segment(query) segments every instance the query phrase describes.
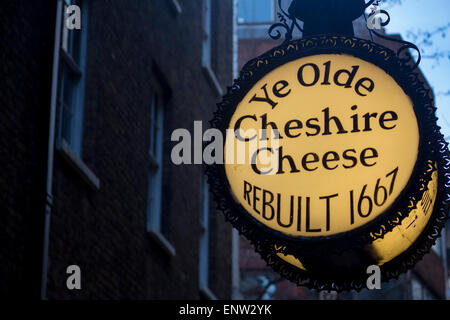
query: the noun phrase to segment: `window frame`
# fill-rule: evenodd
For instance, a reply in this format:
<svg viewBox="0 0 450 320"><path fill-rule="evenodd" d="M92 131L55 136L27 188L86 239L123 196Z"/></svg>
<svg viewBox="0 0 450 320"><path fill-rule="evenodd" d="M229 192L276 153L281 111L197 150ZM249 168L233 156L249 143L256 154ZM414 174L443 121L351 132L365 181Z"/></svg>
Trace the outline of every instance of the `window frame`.
<svg viewBox="0 0 450 320"><path fill-rule="evenodd" d="M201 183L200 202L201 206L200 215L200 224L201 230L199 250L199 287L209 287L209 235L210 231L209 224L209 189L207 185L206 178L203 174L202 176Z"/></svg>
<svg viewBox="0 0 450 320"><path fill-rule="evenodd" d="M202 50L201 63L204 73L213 89L216 96L222 96L223 92L222 88L213 70L212 65L212 38L212 24L213 8L212 6L213 0L202 0L202 38L203 36L202 45Z"/></svg>
<svg viewBox="0 0 450 320"><path fill-rule="evenodd" d="M75 154L80 158L82 157L82 148L84 108L86 77L86 72L88 44L87 38L88 32L88 1L82 0L79 4L83 11L81 13L81 21L82 29L68 30L65 23L67 17L66 10L68 6L74 4L71 0L63 0L63 19L61 36L60 57L61 72L59 83L59 95L58 99L59 111L59 125L58 140L64 140L65 143L71 150ZM69 90L71 91L71 105L67 105L65 100L66 88L66 80L68 76L74 82ZM74 46L73 42L75 33L79 33L79 44L78 48L79 52L72 52L68 47L68 42L71 42L72 50ZM69 118L70 124L68 129L65 123L67 113L64 111L69 111L73 114ZM74 54L78 54L78 61L75 60ZM66 136L66 130L68 130L68 136Z"/></svg>
<svg viewBox="0 0 450 320"><path fill-rule="evenodd" d="M178 0L169 0L169 2L171 5L176 14L177 15L183 14L182 13L182 9L181 5Z"/></svg>
<svg viewBox="0 0 450 320"><path fill-rule="evenodd" d="M168 255L172 257L176 255L176 249L170 242L163 233L162 226L162 216L163 212L162 203L163 183L164 151L164 142L165 138L164 131L164 107L161 95L157 92L152 92L150 104L150 119L149 146L148 155L149 159L148 178L148 188L146 214L146 227L147 231L150 235Z"/></svg>
<svg viewBox="0 0 450 320"><path fill-rule="evenodd" d="M240 26L264 26L275 23L277 22L278 6L277 0L268 0L272 2L273 12L273 19L269 21L253 22L239 22L239 7L238 9L237 24Z"/></svg>
<svg viewBox="0 0 450 320"><path fill-rule="evenodd" d="M164 117L162 108L159 103L159 95L154 92L150 103L150 121L149 144L149 148L148 153L150 166L149 169L149 188L147 202L147 213L148 217L147 222L147 229L150 231L155 231L162 232L161 217L162 219L162 209L161 205L162 201L162 179L163 157L163 145L164 141L163 122Z"/></svg>
<svg viewBox="0 0 450 320"><path fill-rule="evenodd" d="M211 215L211 206L209 189L209 185L207 181L207 177L204 172L201 177L200 192L200 218L199 220L201 231L199 242L199 266L198 270L199 284L199 291L207 298L211 300L217 300L217 298L210 288L210 252L211 230L211 223L210 219Z"/></svg>
<svg viewBox="0 0 450 320"><path fill-rule="evenodd" d="M57 133L55 147L61 156L80 176L92 189L97 190L100 188L100 180L94 173L82 160L82 146L83 126L86 72L88 45L88 1L84 0L77 4L83 10L81 13L81 30L67 30L65 22L67 17L66 10L69 5L74 4L71 0L62 0L61 31L59 41L59 67L57 103L59 117L57 127ZM79 61L77 62L64 44L64 32L68 36L68 32L80 32L79 39L80 43L78 48L80 52L78 54ZM73 100L70 108L65 104L65 79L69 76L77 78L76 84L72 89L71 95ZM65 109L71 109L76 111L71 120L71 131L72 139L67 139L64 135L64 113Z"/></svg>
<svg viewBox="0 0 450 320"><path fill-rule="evenodd" d="M437 255L441 260L443 255L442 249L443 247L442 243L443 245L441 238L437 238L435 243L431 248L431 252L432 252Z"/></svg>
<svg viewBox="0 0 450 320"><path fill-rule="evenodd" d="M410 284L411 296L411 300L435 300L436 298L434 294L423 282L420 278L414 275L411 277Z"/></svg>

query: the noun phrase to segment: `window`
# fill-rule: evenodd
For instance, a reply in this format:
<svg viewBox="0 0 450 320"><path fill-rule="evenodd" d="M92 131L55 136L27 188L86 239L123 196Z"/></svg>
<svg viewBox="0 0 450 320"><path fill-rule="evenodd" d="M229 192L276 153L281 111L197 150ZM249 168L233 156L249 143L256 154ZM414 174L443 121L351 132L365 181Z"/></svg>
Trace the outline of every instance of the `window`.
<svg viewBox="0 0 450 320"><path fill-rule="evenodd" d="M182 13L182 8L179 2L177 1L179 0L170 0L170 3L176 14L178 15Z"/></svg>
<svg viewBox="0 0 450 320"><path fill-rule="evenodd" d="M435 245L433 245L431 249L432 249L433 252L440 257L442 256L441 241L442 238L438 238L436 241Z"/></svg>
<svg viewBox="0 0 450 320"><path fill-rule="evenodd" d="M237 32L239 39L261 39L268 40L268 32L271 25L280 21L278 14L281 13L280 8L287 12L293 0L238 0L237 20L238 28ZM298 28L294 28L293 33L293 38L302 38L302 33ZM299 25L302 26L303 22L298 20Z"/></svg>
<svg viewBox="0 0 450 320"><path fill-rule="evenodd" d="M149 179L148 213L149 218L148 221L148 229L161 232L161 216L162 182L163 138L163 111L158 100L158 95L154 94L150 106L150 118L149 149L150 166Z"/></svg>
<svg viewBox="0 0 450 320"><path fill-rule="evenodd" d="M204 0L203 17L203 30L204 36L202 48L202 66L207 67L211 68L211 28L211 18L212 20L211 13L211 0Z"/></svg>
<svg viewBox="0 0 450 320"><path fill-rule="evenodd" d="M435 299L435 298L428 288L426 288L423 284L417 277L413 276L411 279L411 289L412 299L415 300L431 300Z"/></svg>
<svg viewBox="0 0 450 320"><path fill-rule="evenodd" d="M60 84L60 136L76 155L81 156L82 135L83 121L84 97L87 39L87 8L86 1L64 0L64 14L68 6L73 5L78 5L81 9L81 18L82 20L81 29L77 29L69 30L66 26L65 20L62 24L61 53L61 71L62 69Z"/></svg>
<svg viewBox="0 0 450 320"><path fill-rule="evenodd" d="M149 142L149 161L150 165L149 170L149 185L147 207L147 230L152 236L170 256L175 256L175 249L169 242L163 234L162 203L163 164L164 129L163 125L164 121L164 111L162 106L162 102L158 94L154 93L150 102L150 119Z"/></svg>
<svg viewBox="0 0 450 320"><path fill-rule="evenodd" d="M212 58L212 0L203 0L203 31L202 54L202 66L204 71L216 94L219 96L223 95L222 89L214 73L211 62Z"/></svg>
<svg viewBox="0 0 450 320"><path fill-rule="evenodd" d="M82 147L83 123L84 100L85 90L85 76L87 53L87 35L88 1L84 0L63 0L63 19L61 25L61 30L59 60L59 67L60 71L59 76L58 93L59 117L57 143L57 149L61 154L69 163L92 188L96 189L100 189L100 180L81 159ZM76 5L80 8L79 15L81 29L69 29L66 25L67 18L74 13L72 12L67 13L67 8L72 5Z"/></svg>
<svg viewBox="0 0 450 320"><path fill-rule="evenodd" d="M273 23L276 19L275 15L276 13L276 1L272 0L239 0L238 5L238 24L262 24Z"/></svg>
<svg viewBox="0 0 450 320"><path fill-rule="evenodd" d="M199 271L199 282L200 288L207 287L209 286L209 194L208 185L206 180L206 176L203 175L201 185L201 202L200 223L202 231L200 238L200 244L199 248L200 252Z"/></svg>
<svg viewBox="0 0 450 320"><path fill-rule="evenodd" d="M201 226L202 232L200 236L199 251L199 286L201 293L205 295L208 299L216 299L216 298L209 288L209 271L210 267L209 263L210 259L209 251L210 239L210 223L209 219L210 215L210 205L209 186L207 182L206 176L207 175L203 174L201 184L201 193L200 191L201 199L200 226Z"/></svg>

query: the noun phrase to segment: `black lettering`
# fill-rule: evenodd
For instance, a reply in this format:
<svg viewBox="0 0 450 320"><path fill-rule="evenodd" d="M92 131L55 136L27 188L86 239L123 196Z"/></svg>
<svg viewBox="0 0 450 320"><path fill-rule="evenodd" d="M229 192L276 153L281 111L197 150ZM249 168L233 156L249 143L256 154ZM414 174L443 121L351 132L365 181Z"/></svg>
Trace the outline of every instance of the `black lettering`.
<svg viewBox="0 0 450 320"><path fill-rule="evenodd" d="M376 118L378 114L379 113L367 113L363 116L365 119L365 129L363 131L367 132L368 131L372 131L370 118Z"/></svg>
<svg viewBox="0 0 450 320"><path fill-rule="evenodd" d="M354 149L347 149L349 150L345 150L343 154L343 158L346 160L348 160L352 161L352 165L343 165L344 168L349 169L354 168L357 164L357 158L354 156L349 155L349 153L353 153L356 154L356 150Z"/></svg>
<svg viewBox="0 0 450 320"><path fill-rule="evenodd" d="M273 193L272 193L268 190L263 189L262 204L262 216L267 220L272 220L274 216L275 212L275 210L271 204L273 202L274 198ZM269 206L270 208L271 213L270 216L267 216L266 213L266 207ZM267 195L271 196L269 201L267 201Z"/></svg>
<svg viewBox="0 0 450 320"><path fill-rule="evenodd" d="M265 97L264 98L260 97L257 97L256 93L250 100L249 103L254 102L261 102L268 103L272 108L273 109L279 104L270 99L267 90L267 84L264 84L261 88L264 92Z"/></svg>
<svg viewBox="0 0 450 320"><path fill-rule="evenodd" d="M358 95L363 96L367 96L367 94L365 94L361 93L360 88L361 87L368 91L368 93L371 93L374 89L375 84L374 83L370 78L362 78L356 83L355 87L355 91ZM365 87L364 82L368 82L369 83L367 87L366 85Z"/></svg>
<svg viewBox="0 0 450 320"><path fill-rule="evenodd" d="M350 192L350 223L351 225L354 224L354 192L352 189Z"/></svg>
<svg viewBox="0 0 450 320"><path fill-rule="evenodd" d="M243 116L236 121L234 129L235 135L238 140L245 142L247 142L256 138L256 135L250 138L243 138L240 134L240 127L243 120L249 118L255 120L253 121L257 121L256 115L247 115Z"/></svg>
<svg viewBox="0 0 450 320"><path fill-rule="evenodd" d="M287 96L291 93L291 89L284 93L282 92L285 88L289 86L289 84L287 81L283 80L276 82L275 85L273 87L273 92L275 96L279 98L283 98Z"/></svg>
<svg viewBox="0 0 450 320"><path fill-rule="evenodd" d="M295 120L293 120L288 121L285 125L285 129L284 127L285 135L289 138L295 138L300 136L301 134L299 131L297 134L293 134L292 135L291 130L302 129L303 126L301 121L293 119Z"/></svg>
<svg viewBox="0 0 450 320"><path fill-rule="evenodd" d="M339 154L333 151L331 151L326 153L325 153L322 159L322 162L325 169L329 170L333 170L337 168L338 166L338 164L337 164L333 167L329 167L329 162L333 162L341 160L340 159ZM330 160L329 156L333 156L332 157Z"/></svg>
<svg viewBox="0 0 450 320"><path fill-rule="evenodd" d="M251 205L251 202L250 195L249 195L252 190L252 185L246 181L244 179L244 201L247 200L248 204Z"/></svg>
<svg viewBox="0 0 450 320"><path fill-rule="evenodd" d="M305 170L310 171L314 171L318 169L317 165L315 168L309 168L307 164L318 163L320 159L318 155L315 153L308 153L306 154L305 154L302 160L302 165ZM313 160L308 160L309 155L313 157Z"/></svg>
<svg viewBox="0 0 450 320"><path fill-rule="evenodd" d="M299 68L298 73L298 77L299 83L303 86L308 87L313 86L318 82L320 75L320 71L317 65L316 65L312 63L307 63L309 64L305 64ZM314 72L314 79L311 83L307 83L304 81L303 74L304 68L308 66L312 67L312 68Z"/></svg>
<svg viewBox="0 0 450 320"><path fill-rule="evenodd" d="M394 189L395 183L396 178L399 170L399 167L397 167L391 172L386 175L386 179L387 178L392 175L392 178L389 190L389 195L391 195Z"/></svg>
<svg viewBox="0 0 450 320"><path fill-rule="evenodd" d="M330 212L331 210L330 199L334 198L338 196L338 194L333 194L335 195L326 196L318 198L321 200L326 200L326 231L329 231L330 229Z"/></svg>
<svg viewBox="0 0 450 320"><path fill-rule="evenodd" d="M284 224L281 220L281 206L280 208L281 198L279 193L278 196L278 202L277 215L277 219L278 225L282 226L280 227L288 228L293 225L294 203L294 196L290 196L290 215L289 222L286 224Z"/></svg>
<svg viewBox="0 0 450 320"><path fill-rule="evenodd" d="M331 61L327 61L329 62L324 63L325 69L324 81L320 84L325 85L330 85L329 79L330 73L330 69Z"/></svg>
<svg viewBox="0 0 450 320"><path fill-rule="evenodd" d="M257 195L257 190L261 191L261 188L260 188L256 186L254 186L253 195L253 208L259 215L260 213L260 212L256 207L256 203L260 200L261 200Z"/></svg>
<svg viewBox="0 0 450 320"><path fill-rule="evenodd" d="M361 164L367 167L371 167L375 165L378 162L370 163L372 164L367 163L366 159L373 159L378 157L378 153L376 149L372 148L367 148L363 150L360 157ZM371 155L367 155L367 152L370 151L373 153Z"/></svg>
<svg viewBox="0 0 450 320"><path fill-rule="evenodd" d="M279 134L278 128L274 122L268 122L267 119L267 114L263 114L261 117L262 121L262 130L261 137L260 141L267 140L268 140L267 131L268 126L270 126L272 131L274 132L274 136L276 139L280 139L284 138Z"/></svg>
<svg viewBox="0 0 450 320"><path fill-rule="evenodd" d="M324 131L322 135L331 135L330 128L330 121L333 120L338 130L337 134L344 134L349 132L345 130L344 129L341 122L338 118L334 116L330 117L329 107L326 108L321 111L324 113Z"/></svg>
<svg viewBox="0 0 450 320"><path fill-rule="evenodd" d="M257 158L260 152L263 151L269 151L272 155L273 153L273 152L271 148L260 148L252 155L251 162L251 166L254 172L260 175L265 175L270 173L273 169L271 168L270 170L266 171L260 171L258 167L257 166Z"/></svg>
<svg viewBox="0 0 450 320"><path fill-rule="evenodd" d="M390 130L395 128L396 127L395 123L394 125L389 127L387 125L386 127L386 122L389 122L398 120L398 114L393 111L387 111L382 114L381 115L379 121L380 127L386 130ZM389 116L389 118L385 118L388 116Z"/></svg>
<svg viewBox="0 0 450 320"><path fill-rule="evenodd" d="M317 118L311 118L306 121L306 127L310 129L314 129L315 131L315 133L310 133L308 130L306 133L307 136L317 136L319 133L320 135L321 128L319 124L313 124L312 122L314 121L318 123L319 123L319 119Z"/></svg>
<svg viewBox="0 0 450 320"><path fill-rule="evenodd" d="M352 66L352 70L351 72L347 70L343 69L336 72L334 77L334 81L336 85L340 86L344 86L346 88L350 88L352 87L352 83L358 70L359 70L359 66ZM339 82L339 77L343 74L348 76L346 83Z"/></svg>
<svg viewBox="0 0 450 320"><path fill-rule="evenodd" d="M311 229L310 224L310 197L306 197L306 232L321 232L321 229Z"/></svg>
<svg viewBox="0 0 450 320"><path fill-rule="evenodd" d="M353 130L351 131L352 133L359 132L360 132L359 127L359 125L358 114L355 114L352 116L351 117L353 121ZM357 105L355 105L351 107L351 110L355 111L357 109Z"/></svg>
<svg viewBox="0 0 450 320"><path fill-rule="evenodd" d="M297 169L297 168L294 161L291 156L288 155L284 156L283 153L283 147L280 147L278 150L278 169L277 174L282 174L284 173L283 168L283 160L288 160L291 169L290 173L296 173L301 171Z"/></svg>

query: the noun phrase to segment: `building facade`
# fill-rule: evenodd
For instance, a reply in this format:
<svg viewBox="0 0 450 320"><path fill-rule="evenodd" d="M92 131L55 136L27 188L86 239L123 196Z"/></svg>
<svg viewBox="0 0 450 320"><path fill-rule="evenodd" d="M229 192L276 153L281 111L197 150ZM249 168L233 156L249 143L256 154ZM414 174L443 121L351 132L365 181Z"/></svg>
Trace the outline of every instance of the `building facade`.
<svg viewBox="0 0 450 320"><path fill-rule="evenodd" d="M216 211L210 200L202 165L176 165L171 161L172 132L179 127L194 133L194 121L201 121L205 129L219 98L232 79L233 65L233 1L121 0L96 1L68 0L17 2L8 0L1 3L2 67L0 98L3 110L0 120L1 151L0 200L2 216L0 226L0 292L2 296L55 299L231 299L232 269L232 229ZM76 274L81 275L78 288Z"/></svg>
<svg viewBox="0 0 450 320"><path fill-rule="evenodd" d="M345 293L321 293L296 286L286 280L281 279L279 275L272 271L253 249L249 242L245 238L240 238L240 292L244 298L255 299L446 299L447 276L445 238L445 231L443 231L442 236L437 242L432 251L419 262L414 269L403 275L399 279L382 284L382 290L364 290L359 293L355 292ZM246 62L260 55L281 43L283 39L277 40L270 39L268 31L270 26L278 21L277 15L280 11L277 0L239 0L238 20L239 52L239 67L242 68ZM398 49L394 43L376 37L372 37L367 29L365 17L361 17L353 22L355 36L365 39L374 41L394 50ZM290 0L281 0L282 9L287 10L291 2ZM298 31L293 38L298 38L302 36ZM422 81L427 83L425 78L422 74Z"/></svg>

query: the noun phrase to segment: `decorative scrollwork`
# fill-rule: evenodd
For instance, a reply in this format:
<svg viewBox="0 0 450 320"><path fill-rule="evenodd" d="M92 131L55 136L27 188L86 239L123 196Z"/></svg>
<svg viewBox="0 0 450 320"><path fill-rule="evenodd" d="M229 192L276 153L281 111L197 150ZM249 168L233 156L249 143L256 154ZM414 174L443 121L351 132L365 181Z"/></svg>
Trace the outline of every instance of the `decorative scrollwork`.
<svg viewBox="0 0 450 320"><path fill-rule="evenodd" d="M391 19L389 13L385 10L376 9L381 1L379 0L369 0L363 8L366 9L373 5L372 10L367 18L364 13L364 16L367 21L366 26L370 33L373 41L373 35L383 39L401 44L401 46L396 52L400 59L407 64L413 59L407 50L412 49L416 51L418 56L413 65L413 69L416 69L419 65L422 58L420 49L413 43L387 36L375 30L375 24L377 24L377 28L385 27L390 23ZM282 6L282 1L278 0L279 11L277 15L279 21L271 26L268 31L270 38L274 40L279 40L283 35L280 29L284 29L284 34L285 42L290 42L293 38L293 33L296 28L303 33L303 28L299 26L299 19L288 11L284 10ZM380 16L387 18L383 21Z"/></svg>
<svg viewBox="0 0 450 320"><path fill-rule="evenodd" d="M278 4L280 12L277 15L280 22L273 24L269 29L269 35L272 39L277 40L281 38L282 34L278 29L281 28L286 30L284 36L286 41L292 40L294 29L297 27L303 33L303 29L298 25L297 18L293 16L287 12L282 8L281 0L278 0ZM290 26L288 20L289 18L291 21Z"/></svg>
<svg viewBox="0 0 450 320"><path fill-rule="evenodd" d="M215 164L206 166L206 172L217 207L238 231L247 238L266 262L283 277L303 286L320 290L362 290L368 277L365 270L352 270L345 274L324 273L320 267L309 271L302 271L279 258L278 254L285 254L300 257L306 261L318 256L332 255L338 257L352 250L358 250L377 239L381 239L407 217L423 196L433 172L438 169L438 192L434 209L427 226L417 241L402 255L381 266L382 282L397 277L413 267L430 249L438 237L445 223L450 205L450 152L437 124L434 102L429 90L413 68L398 57L394 51L370 41L353 37L329 36L321 36L287 42L248 62L243 68L238 78L219 104L210 123L212 128L220 129L224 135L234 112L246 93L259 80L275 67L300 58L322 53L345 53L372 62L390 74L413 100L416 115L422 129L421 133L424 143L420 145L418 164L411 178L411 183L406 196L399 200L395 210L388 211L381 220L371 223L347 235L338 235L331 241L316 241L288 238L255 223L247 212L232 196L223 165Z"/></svg>
<svg viewBox="0 0 450 320"><path fill-rule="evenodd" d="M412 58L408 52L406 58L401 58L402 53L406 50L411 49L417 51L418 56L417 61L413 64L413 69L416 69L419 65L421 61L421 53L419 48L414 44L410 42L404 40L398 39L384 35L375 30L374 26L375 22L375 18L380 17L378 16L383 15L386 17L386 21L379 20L379 27L385 27L390 23L391 19L389 13L385 10L375 10L374 8L368 16L367 23L367 27L370 33L374 34L378 37L389 41L396 42L403 45L397 50L397 54L402 61L408 64Z"/></svg>

